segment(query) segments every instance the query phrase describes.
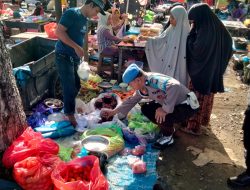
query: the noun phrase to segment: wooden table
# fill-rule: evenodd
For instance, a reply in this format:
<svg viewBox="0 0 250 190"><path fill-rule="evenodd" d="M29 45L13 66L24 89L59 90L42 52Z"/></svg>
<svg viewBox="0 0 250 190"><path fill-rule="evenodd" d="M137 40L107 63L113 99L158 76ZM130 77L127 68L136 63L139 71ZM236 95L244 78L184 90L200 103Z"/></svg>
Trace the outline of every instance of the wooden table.
<svg viewBox="0 0 250 190"><path fill-rule="evenodd" d="M19 40L24 40L32 38L37 36L45 38L49 38L48 37L46 33L34 32L22 32L24 33L20 33L16 35L11 36L10 38L14 40L21 39Z"/></svg>
<svg viewBox="0 0 250 190"><path fill-rule="evenodd" d="M6 27L11 28L15 28L26 29L24 30L29 29L36 29L40 32L44 32L44 25L49 23L51 21L46 21L39 23L32 23L24 22L19 20L13 19L9 20L4 20L3 22L5 23Z"/></svg>
<svg viewBox="0 0 250 190"><path fill-rule="evenodd" d="M231 35L235 37L239 37L244 36L245 33L249 31L249 30L242 22L238 21L232 21L222 20L222 22L226 28L227 28Z"/></svg>
<svg viewBox="0 0 250 190"><path fill-rule="evenodd" d="M37 37L47 38L49 39L46 33L34 32L25 32L15 35L10 36L10 38L14 43L18 43L25 40L30 39L34 37L35 37L39 36ZM51 40L55 40L57 39L53 39Z"/></svg>
<svg viewBox="0 0 250 190"><path fill-rule="evenodd" d="M121 42L118 44L119 54L118 70L118 82L121 82L122 70L122 60L123 50L145 50L145 43L127 43Z"/></svg>

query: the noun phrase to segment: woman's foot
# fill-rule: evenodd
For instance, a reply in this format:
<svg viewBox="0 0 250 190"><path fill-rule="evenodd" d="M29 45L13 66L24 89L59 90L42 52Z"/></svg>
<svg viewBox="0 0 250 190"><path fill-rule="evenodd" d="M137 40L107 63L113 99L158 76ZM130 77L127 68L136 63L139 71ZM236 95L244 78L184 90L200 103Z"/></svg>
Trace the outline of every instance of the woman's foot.
<svg viewBox="0 0 250 190"><path fill-rule="evenodd" d="M193 128L183 127L185 128L180 128L181 131L188 134L192 134L193 135L198 136L202 135L202 133L200 129L194 129L196 128L191 129Z"/></svg>
<svg viewBox="0 0 250 190"><path fill-rule="evenodd" d="M67 115L69 121L70 121L74 128L75 127L77 126L77 124L74 114L69 114L71 115Z"/></svg>

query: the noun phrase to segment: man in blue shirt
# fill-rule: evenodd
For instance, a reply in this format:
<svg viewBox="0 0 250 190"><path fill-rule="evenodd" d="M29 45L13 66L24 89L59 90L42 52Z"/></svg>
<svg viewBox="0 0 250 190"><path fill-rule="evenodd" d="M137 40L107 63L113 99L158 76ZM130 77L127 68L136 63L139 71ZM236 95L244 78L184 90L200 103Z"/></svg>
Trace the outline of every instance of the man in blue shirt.
<svg viewBox="0 0 250 190"><path fill-rule="evenodd" d="M87 0L83 6L79 8L71 8L65 11L61 18L59 22L56 30L56 34L59 40L56 44L55 50L56 54L56 67L59 74L63 90L64 112L68 117L72 124L72 125L76 126L76 121L74 116L75 108L75 98L80 88L80 80L77 74L78 65L80 64L80 59L83 57L84 53L83 49L84 37L88 30L87 27L88 18L95 17L100 11L104 16L105 14L104 10L103 12L104 4L102 0Z"/></svg>

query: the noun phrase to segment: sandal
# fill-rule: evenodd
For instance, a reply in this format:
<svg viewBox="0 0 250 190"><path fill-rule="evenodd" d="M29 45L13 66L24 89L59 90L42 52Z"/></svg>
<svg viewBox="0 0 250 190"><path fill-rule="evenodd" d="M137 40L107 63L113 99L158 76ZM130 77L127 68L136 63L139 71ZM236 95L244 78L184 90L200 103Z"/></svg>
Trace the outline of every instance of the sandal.
<svg viewBox="0 0 250 190"><path fill-rule="evenodd" d="M203 135L201 134L203 133L199 130L192 129L188 129L187 127L183 128L180 128L181 131L185 133L190 134L197 136Z"/></svg>

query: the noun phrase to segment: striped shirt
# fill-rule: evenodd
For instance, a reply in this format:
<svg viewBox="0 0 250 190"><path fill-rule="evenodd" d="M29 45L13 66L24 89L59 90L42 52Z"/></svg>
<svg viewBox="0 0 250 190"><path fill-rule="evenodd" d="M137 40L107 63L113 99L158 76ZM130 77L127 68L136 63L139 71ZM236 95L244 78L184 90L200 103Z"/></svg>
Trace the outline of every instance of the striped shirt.
<svg viewBox="0 0 250 190"><path fill-rule="evenodd" d="M97 32L98 48L99 53L103 52L104 49L113 45L116 43L120 42L121 40L121 39L117 37L112 35L109 29L106 28L101 26L98 30Z"/></svg>

